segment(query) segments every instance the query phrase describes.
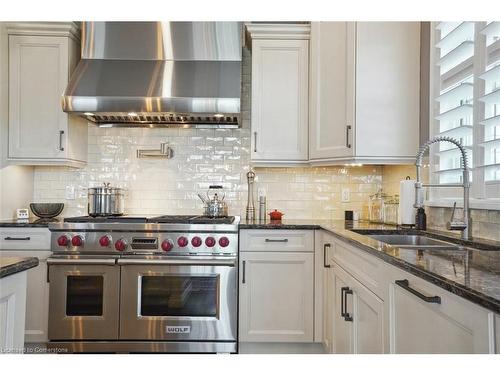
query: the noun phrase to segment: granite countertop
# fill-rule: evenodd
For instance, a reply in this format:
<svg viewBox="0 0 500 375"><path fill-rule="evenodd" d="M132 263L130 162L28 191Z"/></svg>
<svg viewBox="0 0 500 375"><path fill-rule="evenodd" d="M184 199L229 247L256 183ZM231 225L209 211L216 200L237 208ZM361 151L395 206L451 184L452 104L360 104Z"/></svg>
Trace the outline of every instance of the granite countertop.
<svg viewBox="0 0 500 375"><path fill-rule="evenodd" d="M34 218L30 218L27 220L0 220L0 227L11 227L15 228L32 227L44 227L48 228L48 224L51 223L62 221L62 218L44 219Z"/></svg>
<svg viewBox="0 0 500 375"><path fill-rule="evenodd" d="M463 241L459 237L435 231L420 232L413 229L398 228L397 226L364 222L354 222L322 220L299 220L295 221L285 221L281 224L277 223L247 223L243 221L240 225L240 229L325 229L340 239L346 241L363 250L389 263L430 282L444 289L500 314L500 242L484 240ZM366 234L389 234L397 230L399 233L412 234L425 234L430 237L456 243L460 248L456 250L405 249L389 245L371 238Z"/></svg>
<svg viewBox="0 0 500 375"><path fill-rule="evenodd" d="M4 257L0 256L0 278L2 278L36 267L39 263L38 258L34 257Z"/></svg>

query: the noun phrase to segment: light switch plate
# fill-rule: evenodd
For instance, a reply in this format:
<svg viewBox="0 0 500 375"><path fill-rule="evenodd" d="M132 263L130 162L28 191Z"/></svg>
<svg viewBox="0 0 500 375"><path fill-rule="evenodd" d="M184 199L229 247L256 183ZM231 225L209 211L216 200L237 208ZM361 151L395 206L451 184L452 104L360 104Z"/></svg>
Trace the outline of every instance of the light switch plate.
<svg viewBox="0 0 500 375"><path fill-rule="evenodd" d="M344 202L349 202L350 200L350 189L348 188L342 188L341 193L341 201Z"/></svg>
<svg viewBox="0 0 500 375"><path fill-rule="evenodd" d="M74 200L75 198L75 187L72 185L67 185L65 191L65 198L68 200Z"/></svg>

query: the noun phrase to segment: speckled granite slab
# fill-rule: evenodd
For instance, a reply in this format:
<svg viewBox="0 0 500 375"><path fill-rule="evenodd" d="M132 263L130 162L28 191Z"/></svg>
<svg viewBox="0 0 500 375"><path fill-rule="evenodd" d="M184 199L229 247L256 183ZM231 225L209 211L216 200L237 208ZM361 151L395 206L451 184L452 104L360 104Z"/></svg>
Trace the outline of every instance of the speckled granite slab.
<svg viewBox="0 0 500 375"><path fill-rule="evenodd" d="M242 219L239 225L239 229L270 229L293 230L308 230L321 229L321 225L319 225L317 221L297 220L271 221L261 222L263 223L257 221L253 222L247 222Z"/></svg>
<svg viewBox="0 0 500 375"><path fill-rule="evenodd" d="M38 258L34 257L4 257L0 256L0 278L2 278L36 267L39 263Z"/></svg>
<svg viewBox="0 0 500 375"><path fill-rule="evenodd" d="M337 237L389 263L426 280L452 293L500 314L500 242L481 240L464 241L458 237L452 237L436 231L419 232L411 229L382 224L376 224L364 222L326 221L284 221L281 225L277 223L240 223L240 229L325 229ZM395 232L405 234L425 234L430 237L455 243L461 247L455 250L407 249L389 245L366 236L370 234L390 234Z"/></svg>
<svg viewBox="0 0 500 375"><path fill-rule="evenodd" d="M0 227L12 227L17 228L17 227L21 228L26 227L47 227L48 229L48 224L61 221L63 219L54 218L56 219L43 219L31 218L26 221L8 220L1 220L0 223Z"/></svg>

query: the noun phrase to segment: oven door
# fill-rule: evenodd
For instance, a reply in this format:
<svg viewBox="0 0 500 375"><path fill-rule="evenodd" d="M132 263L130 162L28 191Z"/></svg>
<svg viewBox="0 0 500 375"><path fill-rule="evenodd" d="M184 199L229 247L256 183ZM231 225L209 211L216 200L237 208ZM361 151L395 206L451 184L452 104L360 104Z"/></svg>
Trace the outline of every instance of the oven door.
<svg viewBox="0 0 500 375"><path fill-rule="evenodd" d="M117 262L121 265L121 301L120 340L212 341L236 341L237 319L237 258L204 259L163 257L137 258L121 259Z"/></svg>
<svg viewBox="0 0 500 375"><path fill-rule="evenodd" d="M110 340L118 338L119 303L119 280L120 269L116 264L116 259L111 258L63 257L48 257L50 290L49 295L49 327L48 332L49 340L94 340L103 339Z"/></svg>

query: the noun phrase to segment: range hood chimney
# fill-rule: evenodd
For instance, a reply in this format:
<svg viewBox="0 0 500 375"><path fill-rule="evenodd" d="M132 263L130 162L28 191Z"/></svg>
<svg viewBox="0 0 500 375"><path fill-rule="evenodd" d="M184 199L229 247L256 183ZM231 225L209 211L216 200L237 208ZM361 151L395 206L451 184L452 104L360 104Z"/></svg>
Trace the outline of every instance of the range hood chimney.
<svg viewBox="0 0 500 375"><path fill-rule="evenodd" d="M62 107L65 112L79 115L100 126L115 127L159 126L236 128L240 126L241 67L242 43L242 25L238 22L83 22L82 27L82 58L73 73L62 99Z"/></svg>

